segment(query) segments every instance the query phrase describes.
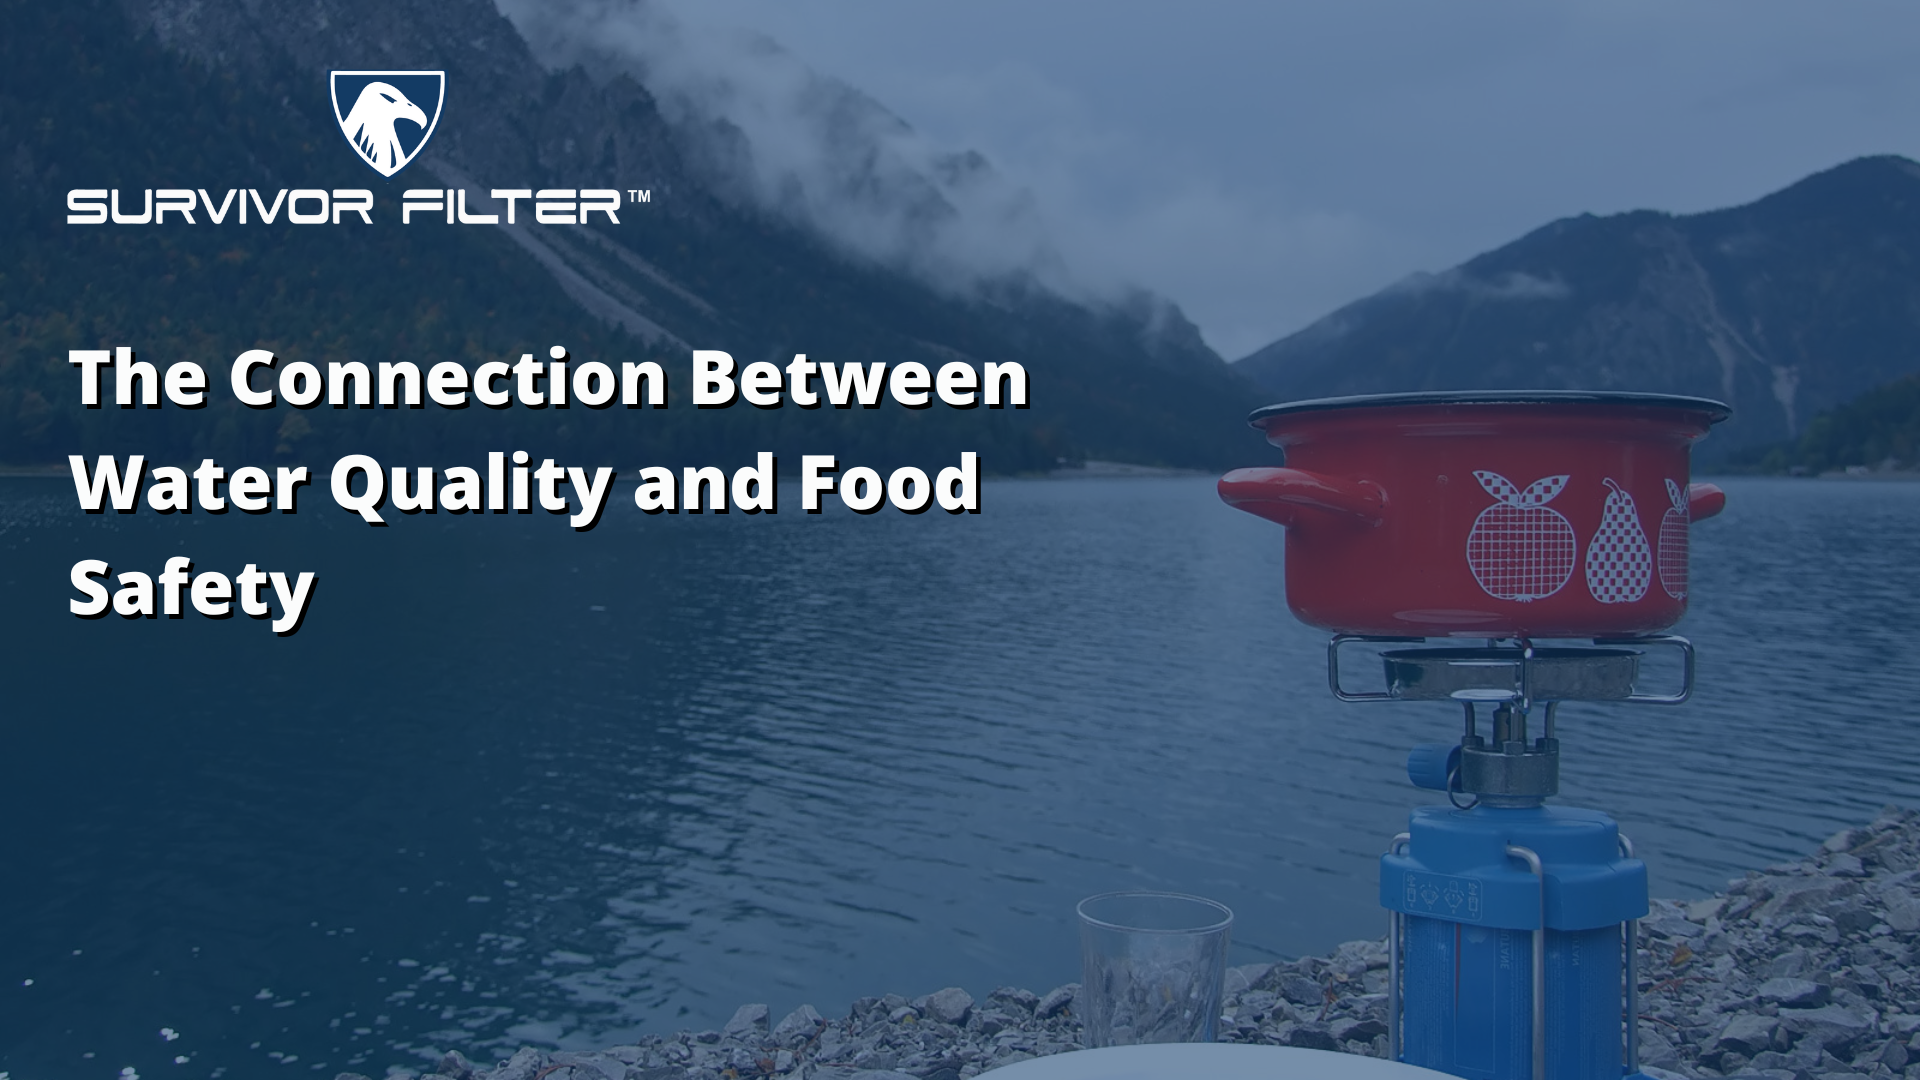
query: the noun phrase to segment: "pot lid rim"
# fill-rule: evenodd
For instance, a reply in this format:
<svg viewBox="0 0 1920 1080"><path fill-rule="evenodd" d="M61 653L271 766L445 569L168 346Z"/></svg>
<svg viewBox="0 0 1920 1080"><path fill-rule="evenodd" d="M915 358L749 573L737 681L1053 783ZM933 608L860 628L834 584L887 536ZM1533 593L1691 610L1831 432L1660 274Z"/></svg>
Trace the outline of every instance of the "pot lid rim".
<svg viewBox="0 0 1920 1080"><path fill-rule="evenodd" d="M1709 426L1730 418L1732 407L1713 399L1681 395L1606 391L1526 390L1471 390L1467 391L1431 391L1339 396L1277 403L1254 410L1247 419L1251 427L1265 429L1265 421L1277 416L1355 408L1454 405L1594 405L1673 409L1707 413Z"/></svg>

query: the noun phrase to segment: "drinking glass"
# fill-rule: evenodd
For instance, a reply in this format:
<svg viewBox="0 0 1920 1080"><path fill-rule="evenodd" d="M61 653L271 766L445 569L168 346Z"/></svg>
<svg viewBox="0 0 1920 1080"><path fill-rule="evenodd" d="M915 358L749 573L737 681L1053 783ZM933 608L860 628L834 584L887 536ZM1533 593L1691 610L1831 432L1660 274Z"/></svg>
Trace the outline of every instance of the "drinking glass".
<svg viewBox="0 0 1920 1080"><path fill-rule="evenodd" d="M1085 1044L1091 1048L1148 1043L1214 1042L1221 1003L1232 914L1224 905L1195 896L1168 892L1128 891L1096 895L1079 903L1083 968L1080 1002Z"/></svg>

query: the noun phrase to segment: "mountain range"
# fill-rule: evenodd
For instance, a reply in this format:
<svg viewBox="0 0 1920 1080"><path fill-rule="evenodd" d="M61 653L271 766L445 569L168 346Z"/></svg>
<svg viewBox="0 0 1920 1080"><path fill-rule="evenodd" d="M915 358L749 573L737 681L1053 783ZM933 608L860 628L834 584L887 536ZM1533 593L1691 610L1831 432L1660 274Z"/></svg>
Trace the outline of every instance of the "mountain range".
<svg viewBox="0 0 1920 1080"><path fill-rule="evenodd" d="M1624 390L1706 396L1729 402L1736 412L1700 449L1709 463L1802 436L1815 416L1920 367L1920 164L1884 155L1849 161L1744 206L1689 215L1642 211L1561 219L1443 273L1414 275L1251 354L1235 364L1281 400L1379 392L1492 388Z"/></svg>
<svg viewBox="0 0 1920 1080"><path fill-rule="evenodd" d="M1209 469L1259 458L1266 448L1242 421L1262 392L1211 350L1174 304L1144 291L1089 297L1064 284L1040 245L1029 258L956 275L939 242L965 232L971 197L992 174L978 154L927 158L923 168L871 168L904 125L849 88L822 79L804 90L835 126L837 175L776 177L775 199L743 178L753 165L754 134L654 96L642 61L587 47L536 56L523 33L487 0L81 0L66 4L0 0L0 188L10 203L0 222L0 463L60 462L70 453L145 453L150 459L325 460L346 452L416 453L423 462L512 445L606 455L613 464L726 464L770 448L792 469L799 453L836 453L849 463L950 462L960 450L977 450L990 472L1033 471L1083 457ZM220 393L204 411L82 409L66 350L127 345L160 367L189 358L214 373L254 346L321 367L332 361L506 361L557 344L582 361L660 360L679 406L657 411L247 409ZM252 225L76 226L65 223L67 190L184 188L372 188L391 206L406 187L648 189L651 203L623 209L623 224L477 227ZM1020 362L1031 376L1029 409L694 409L685 405L691 348L783 364L796 353L839 363ZM329 70L445 70L446 105L422 155L390 182L367 169L340 135L328 93ZM847 244L819 209L878 207L901 232L892 244Z"/></svg>
<svg viewBox="0 0 1920 1080"><path fill-rule="evenodd" d="M804 451L882 467L978 450L990 472L1027 472L1088 458L1210 469L1274 460L1243 419L1250 408L1276 400L1425 389L1550 388L1670 392L1722 398L1736 413L1702 448L1705 462L1754 461L1761 448L1803 440L1815 416L1920 369L1920 165L1892 156L1852 160L1745 206L1684 216L1649 210L1562 219L1443 273L1413 275L1229 366L1172 302L1143 290L1091 295L1049 249L1033 207L980 155L928 147L881 105L758 42L746 73L774 84L779 109L727 109L744 88L649 4L506 0L81 0L61 5L0 0L0 194L0 464L56 463L72 452L323 462L352 451L453 459L508 443L631 464L722 463L771 448L789 468ZM250 410L219 394L204 411L83 409L66 350L129 345L158 366L189 358L215 372L248 347L311 363L512 359L560 343L580 360L661 360L680 407L643 411ZM622 224L310 229L299 225L88 228L65 224L69 188L376 188L384 201L426 184L466 189L604 186L652 193ZM1028 410L686 408L690 349L725 349L740 361L1019 362L1032 374ZM365 168L340 135L326 87L329 70L444 69L447 105L421 158L390 183Z"/></svg>

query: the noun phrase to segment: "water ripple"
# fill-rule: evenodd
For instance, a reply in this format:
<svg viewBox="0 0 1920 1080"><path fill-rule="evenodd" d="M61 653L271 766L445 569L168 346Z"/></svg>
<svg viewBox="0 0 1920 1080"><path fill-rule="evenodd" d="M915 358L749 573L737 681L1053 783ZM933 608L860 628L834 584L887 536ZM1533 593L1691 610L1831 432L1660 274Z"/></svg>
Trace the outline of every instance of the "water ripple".
<svg viewBox="0 0 1920 1080"><path fill-rule="evenodd" d="M1150 885L1205 893L1235 908L1238 959L1301 954L1378 930L1377 853L1422 798L1400 771L1408 745L1454 735L1455 715L1441 706L1342 706L1325 693L1324 639L1285 613L1279 529L1222 507L1205 479L993 483L981 516L666 518L614 513L584 537L544 520L418 517L375 532L321 511L265 519L91 518L72 512L51 482L0 481L9 612L4 647L15 662L8 750L33 766L0 799L12 829L0 849L19 886L0 898L0 918L23 947L0 973L0 1069L64 1074L89 1050L160 1068L150 1033L170 1025L197 1062L255 1072L269 1050L345 1069L458 1047L478 1056L527 1040L581 1046L674 1026L717 1026L743 1000L837 1008L863 993L1064 983L1076 976L1072 903L1095 890ZM1695 607L1682 628L1700 647L1700 693L1682 708L1565 708L1563 803L1605 808L1633 835L1664 895L1696 895L1920 793L1910 716L1920 677L1911 598L1920 594L1920 485L1731 481L1729 510L1695 534ZM66 565L81 551L132 567L181 551L212 567L249 561L320 570L326 586L300 635L281 642L249 622L73 620L64 615Z"/></svg>

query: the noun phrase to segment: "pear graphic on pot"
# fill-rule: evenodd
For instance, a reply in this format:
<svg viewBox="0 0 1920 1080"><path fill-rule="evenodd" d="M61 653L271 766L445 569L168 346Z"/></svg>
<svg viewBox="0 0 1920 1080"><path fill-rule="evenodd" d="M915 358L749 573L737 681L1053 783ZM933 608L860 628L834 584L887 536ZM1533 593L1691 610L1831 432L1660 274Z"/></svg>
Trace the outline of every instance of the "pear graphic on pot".
<svg viewBox="0 0 1920 1080"><path fill-rule="evenodd" d="M1686 490L1672 479L1666 479L1665 484L1672 505L1663 516L1659 533L1658 555L1659 575L1664 590L1674 599L1683 599L1687 596L1688 580L1688 542L1690 518L1689 500Z"/></svg>
<svg viewBox="0 0 1920 1080"><path fill-rule="evenodd" d="M1547 597L1559 591L1573 574L1577 547L1576 535L1565 517L1546 505L1565 488L1569 475L1550 476L1536 481L1523 490L1498 473L1475 469L1474 475L1484 489L1499 501L1478 514L1467 541L1467 561L1476 581L1494 598L1525 602Z"/></svg>
<svg viewBox="0 0 1920 1080"><path fill-rule="evenodd" d="M1607 478L1602 481L1611 490L1606 500L1600 525L1588 549L1585 564L1587 585L1594 598L1603 604L1626 603L1640 600L1646 594L1652 575L1652 554L1648 540L1639 523L1634 499L1615 480Z"/></svg>

